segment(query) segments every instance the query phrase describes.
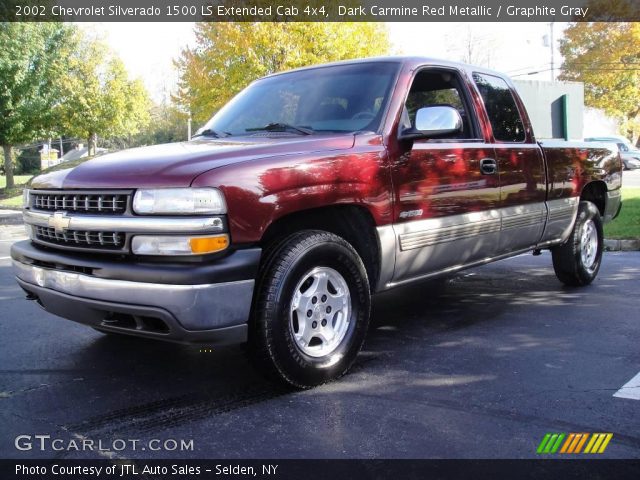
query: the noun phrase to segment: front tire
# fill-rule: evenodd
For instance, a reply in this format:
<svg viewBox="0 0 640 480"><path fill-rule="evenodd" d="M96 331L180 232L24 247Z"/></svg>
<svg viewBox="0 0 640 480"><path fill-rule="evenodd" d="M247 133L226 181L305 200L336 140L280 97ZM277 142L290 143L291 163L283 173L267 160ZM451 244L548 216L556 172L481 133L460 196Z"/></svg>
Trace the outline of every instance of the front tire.
<svg viewBox="0 0 640 480"><path fill-rule="evenodd" d="M295 388L310 388L338 378L346 373L354 361L365 339L370 313L370 298L368 277L362 261L352 246L339 236L323 231L307 230L292 235L279 244L273 251L267 253L267 259L261 270L250 334L250 347L253 359L259 368L271 376Z"/></svg>
<svg viewBox="0 0 640 480"><path fill-rule="evenodd" d="M590 284L597 276L601 264L603 249L603 227L599 211L593 203L586 201L581 201L579 207L576 222L569 238L564 244L552 249L552 255L554 270L558 279L569 286L582 286Z"/></svg>

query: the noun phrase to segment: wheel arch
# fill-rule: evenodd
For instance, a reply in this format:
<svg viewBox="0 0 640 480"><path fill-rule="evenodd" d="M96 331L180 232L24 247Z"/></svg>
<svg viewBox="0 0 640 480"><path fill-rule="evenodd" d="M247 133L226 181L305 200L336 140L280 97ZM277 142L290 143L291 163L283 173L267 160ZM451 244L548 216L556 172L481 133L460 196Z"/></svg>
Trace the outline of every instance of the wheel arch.
<svg viewBox="0 0 640 480"><path fill-rule="evenodd" d="M580 201L589 201L596 205L600 213L601 217L605 217L607 194L607 186L605 182L600 180L596 180L588 183L582 189L580 197Z"/></svg>
<svg viewBox="0 0 640 480"><path fill-rule="evenodd" d="M269 224L260 240L260 244L265 251L282 239L296 232L309 229L322 230L333 233L343 238L352 245L364 263L369 281L371 291L374 290L380 275L381 251L374 218L370 211L364 206L349 204L314 208L298 211L280 217Z"/></svg>

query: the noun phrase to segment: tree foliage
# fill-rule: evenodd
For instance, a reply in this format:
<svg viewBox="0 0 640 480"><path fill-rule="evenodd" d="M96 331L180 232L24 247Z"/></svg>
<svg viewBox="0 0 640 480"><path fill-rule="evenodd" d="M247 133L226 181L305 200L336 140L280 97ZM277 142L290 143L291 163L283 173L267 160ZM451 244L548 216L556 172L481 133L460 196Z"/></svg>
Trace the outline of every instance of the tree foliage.
<svg viewBox="0 0 640 480"><path fill-rule="evenodd" d="M54 106L57 101L57 85L65 70L66 59L69 53L68 42L72 28L59 23L45 23L1 22L0 27L0 143L4 151L4 168L7 179L7 188L13 187L13 174L12 147L17 144L31 141L39 137L49 135L55 130L56 119L54 113Z"/></svg>
<svg viewBox="0 0 640 480"><path fill-rule="evenodd" d="M623 133L635 142L640 134L640 23L612 23L576 23L569 26L561 43L561 52L565 59L561 79L580 81L585 83L585 98L587 105L604 110L607 114L620 120Z"/></svg>
<svg viewBox="0 0 640 480"><path fill-rule="evenodd" d="M57 110L64 132L70 135L87 139L90 153L95 149L96 136L108 137L129 136L135 135L149 123L150 100L141 80L130 80L124 65L103 43L94 39L90 39L78 33L74 40L75 47L69 59L64 81L60 86L60 102Z"/></svg>
<svg viewBox="0 0 640 480"><path fill-rule="evenodd" d="M203 22L196 25L196 47L185 49L176 63L181 73L179 85L180 91L174 98L185 110L190 112L195 123L203 123L232 97L254 79L279 71L326 62L386 54L390 48L386 29L379 24L362 22L342 23L318 22L243 23L221 22Z"/></svg>
<svg viewBox="0 0 640 480"><path fill-rule="evenodd" d="M154 104L150 107L149 114L150 118L148 127L140 130L138 134L132 136L122 137L116 137L101 140L101 146L111 149L117 150L127 148L183 141L187 141L187 132L188 116L174 105L163 102L164 103Z"/></svg>

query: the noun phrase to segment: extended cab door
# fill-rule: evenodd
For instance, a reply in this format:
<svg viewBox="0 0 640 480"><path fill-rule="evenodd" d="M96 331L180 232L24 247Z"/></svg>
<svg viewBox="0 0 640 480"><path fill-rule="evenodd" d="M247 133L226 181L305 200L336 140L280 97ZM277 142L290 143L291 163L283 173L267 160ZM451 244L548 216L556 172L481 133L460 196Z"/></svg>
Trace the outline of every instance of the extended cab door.
<svg viewBox="0 0 640 480"><path fill-rule="evenodd" d="M445 137L399 142L399 151L392 156L392 180L395 197L394 228L398 243L393 284L475 262L495 255L499 243L500 217L498 210L500 200L499 177L492 145L486 143L481 133L468 87L462 74L454 68L427 67L415 73L405 103L398 131L414 126L416 112L420 108L437 105L449 105L459 111L463 121L463 131Z"/></svg>
<svg viewBox="0 0 640 480"><path fill-rule="evenodd" d="M494 75L475 72L472 77L483 101L490 127L489 137L493 145L500 175L500 210L502 221L502 227L497 254L502 255L534 247L541 238L546 217L546 181L544 159L541 148L535 141L526 112L515 90L504 79Z"/></svg>

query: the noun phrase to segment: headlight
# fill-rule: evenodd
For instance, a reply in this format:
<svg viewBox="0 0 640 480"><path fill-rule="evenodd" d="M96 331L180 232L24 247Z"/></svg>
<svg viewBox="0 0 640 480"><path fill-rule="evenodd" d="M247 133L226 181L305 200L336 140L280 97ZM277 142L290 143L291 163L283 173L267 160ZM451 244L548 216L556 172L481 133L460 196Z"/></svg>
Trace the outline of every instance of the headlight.
<svg viewBox="0 0 640 480"><path fill-rule="evenodd" d="M220 235L206 236L137 236L133 237L131 247L134 254L141 255L197 255L208 254L218 252L227 248L229 244L229 237L225 234Z"/></svg>
<svg viewBox="0 0 640 480"><path fill-rule="evenodd" d="M23 208L27 208L29 205L29 190L25 188L24 190L23 188L23 193L22 204Z"/></svg>
<svg viewBox="0 0 640 480"><path fill-rule="evenodd" d="M144 189L138 190L135 194L133 202L133 210L139 214L177 214L181 215L200 214L222 214L226 213L226 207L223 195L218 189L212 188L168 188L164 189Z"/></svg>

